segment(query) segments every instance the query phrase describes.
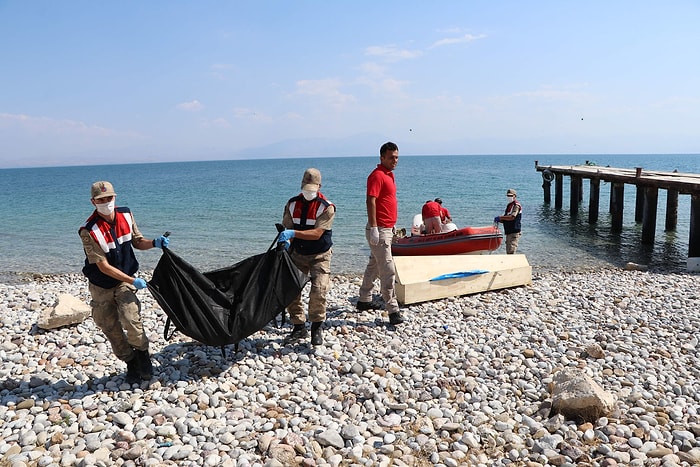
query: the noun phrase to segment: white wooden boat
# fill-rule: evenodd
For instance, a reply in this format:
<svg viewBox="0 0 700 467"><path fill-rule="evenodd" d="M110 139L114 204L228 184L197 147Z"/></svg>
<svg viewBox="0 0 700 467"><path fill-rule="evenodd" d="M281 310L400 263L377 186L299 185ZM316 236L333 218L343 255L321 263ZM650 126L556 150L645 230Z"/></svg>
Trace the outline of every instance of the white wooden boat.
<svg viewBox="0 0 700 467"><path fill-rule="evenodd" d="M395 256L396 280L395 288L398 301L402 304L409 304L506 288L528 285L532 284L532 269L524 254L503 255L449 255L427 256Z"/></svg>

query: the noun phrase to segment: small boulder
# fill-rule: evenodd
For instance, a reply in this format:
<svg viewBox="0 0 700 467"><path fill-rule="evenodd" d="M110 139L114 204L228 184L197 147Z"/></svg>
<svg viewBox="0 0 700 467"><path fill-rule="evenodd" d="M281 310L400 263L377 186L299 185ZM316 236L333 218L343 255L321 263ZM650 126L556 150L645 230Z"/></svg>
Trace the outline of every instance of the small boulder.
<svg viewBox="0 0 700 467"><path fill-rule="evenodd" d="M592 422L603 416L609 415L614 407L615 399L613 395L605 391L590 377L581 370L576 368L566 368L556 373L553 380L552 403L552 413L560 413L567 419L572 420Z"/></svg>
<svg viewBox="0 0 700 467"><path fill-rule="evenodd" d="M318 441L321 446L331 446L337 449L342 449L344 446L344 441L341 435L335 430L330 429L320 433L316 436L316 440Z"/></svg>
<svg viewBox="0 0 700 467"><path fill-rule="evenodd" d="M54 307L44 309L41 313L37 322L37 326L42 329L49 330L80 323L90 316L91 312L91 307L80 299L69 294L60 294Z"/></svg>
<svg viewBox="0 0 700 467"><path fill-rule="evenodd" d="M282 465L287 466L298 465L295 459L296 455L295 449L291 446L284 444L277 444L270 447L268 453L268 457L278 462Z"/></svg>
<svg viewBox="0 0 700 467"><path fill-rule="evenodd" d="M591 343L586 347L584 351L585 355L595 359L605 359L605 352L599 344L595 343Z"/></svg>

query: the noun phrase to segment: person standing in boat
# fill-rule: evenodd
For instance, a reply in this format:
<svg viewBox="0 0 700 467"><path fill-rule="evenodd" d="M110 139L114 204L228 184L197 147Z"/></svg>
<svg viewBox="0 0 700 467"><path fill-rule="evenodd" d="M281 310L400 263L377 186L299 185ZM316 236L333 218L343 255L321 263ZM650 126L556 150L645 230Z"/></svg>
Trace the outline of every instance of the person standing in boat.
<svg viewBox="0 0 700 467"><path fill-rule="evenodd" d="M516 253L521 233L521 225L522 207L516 198L517 194L514 189L508 189L506 194L508 203L505 209L505 215L494 217L494 223L502 222L506 236L506 254L512 254Z"/></svg>
<svg viewBox="0 0 700 467"><path fill-rule="evenodd" d="M311 284L308 303L308 318L311 323L311 345L321 345L323 340L321 327L326 318L327 294L330 288L330 266L332 254L332 226L335 214L335 206L320 192L321 182L321 172L314 168L309 168L304 173L301 185L301 193L288 201L284 209L282 223L286 229L278 237L278 243L290 242L291 259L302 272L310 275ZM308 335L301 294L287 307L294 330L285 338L285 343L292 343L304 338Z"/></svg>
<svg viewBox="0 0 700 467"><path fill-rule="evenodd" d="M429 200L424 203L422 210L422 217L425 228L425 234L435 234L441 232L441 213L440 204L434 201Z"/></svg>
<svg viewBox="0 0 700 467"><path fill-rule="evenodd" d="M365 270L356 308L360 310L377 309L372 300L372 294L375 279L379 277L381 294L385 303L385 308L388 313L390 324L394 325L403 323L395 291L395 267L392 254L391 247L398 215L398 206L395 181L393 171L397 166L399 155L398 146L392 142L387 142L380 147L380 162L367 178L366 193L366 204L368 220L365 233L370 249L370 258Z"/></svg>

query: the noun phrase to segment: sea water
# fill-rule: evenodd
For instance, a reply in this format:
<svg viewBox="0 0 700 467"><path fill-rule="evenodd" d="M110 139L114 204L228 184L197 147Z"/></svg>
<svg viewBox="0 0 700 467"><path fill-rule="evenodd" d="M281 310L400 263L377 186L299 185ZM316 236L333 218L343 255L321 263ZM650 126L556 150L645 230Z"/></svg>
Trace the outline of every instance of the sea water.
<svg viewBox="0 0 700 467"><path fill-rule="evenodd" d="M59 273L80 271L84 257L77 230L92 212L89 190L92 181L107 180L114 184L118 206L129 206L142 233L151 239L169 230L172 250L203 271L227 266L271 247L287 200L299 193L303 171L312 166L322 171L322 192L338 207L334 225L332 272L343 274L362 273L369 254L364 235L366 219L365 180L379 161L379 156L368 157L293 158L8 169L0 169L0 273ZM690 195L679 195L678 224L676 231L664 232L665 189L659 191L656 237L654 245L641 245L641 224L634 222L635 187L625 184L625 202L622 233L611 233L608 209L609 183L601 183L599 219L595 225L588 225L588 182L584 182L584 196L577 216L571 217L568 204L569 177L564 178L564 205L561 210L544 203L541 174L535 170L535 159L542 165L576 165L588 162L603 166L700 173L700 155L529 155L401 156L395 172L399 204L398 226L409 228L426 200L441 197L458 227L488 225L505 210L507 188L515 188L523 208L522 235L518 252L525 254L535 270L621 265L631 262L674 269L684 269L688 252ZM158 249L136 253L143 269L153 269L160 255ZM503 245L496 253L505 253Z"/></svg>

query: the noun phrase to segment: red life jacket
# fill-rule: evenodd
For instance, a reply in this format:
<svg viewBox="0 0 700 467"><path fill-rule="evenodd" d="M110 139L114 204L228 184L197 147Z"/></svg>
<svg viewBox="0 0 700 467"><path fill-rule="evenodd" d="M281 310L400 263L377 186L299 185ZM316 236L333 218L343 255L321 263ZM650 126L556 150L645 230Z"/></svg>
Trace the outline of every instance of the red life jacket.
<svg viewBox="0 0 700 467"><path fill-rule="evenodd" d="M115 212L115 220L113 224L103 219L97 212L93 213L79 230L87 229L91 236L105 253L108 263L128 275L132 276L138 271L139 265L132 247L133 225L133 217L128 207L116 207ZM89 264L87 256L82 271L91 283L104 288L113 288L121 282L101 272L96 264Z"/></svg>
<svg viewBox="0 0 700 467"><path fill-rule="evenodd" d="M288 200L288 208L292 218L294 230L310 230L315 228L316 221L332 203L326 199L320 191L317 196L313 201L307 201L301 194ZM295 238L292 244L292 250L305 255L322 253L329 250L332 245L332 230L326 230L318 240L304 240Z"/></svg>
<svg viewBox="0 0 700 467"><path fill-rule="evenodd" d="M507 234L513 233L517 233L521 231L521 227L522 207L520 203L516 200L512 201L514 202L509 203L506 207L504 215L511 215L516 205L519 209L518 213L513 220L509 221L502 221L504 228L504 232Z"/></svg>

